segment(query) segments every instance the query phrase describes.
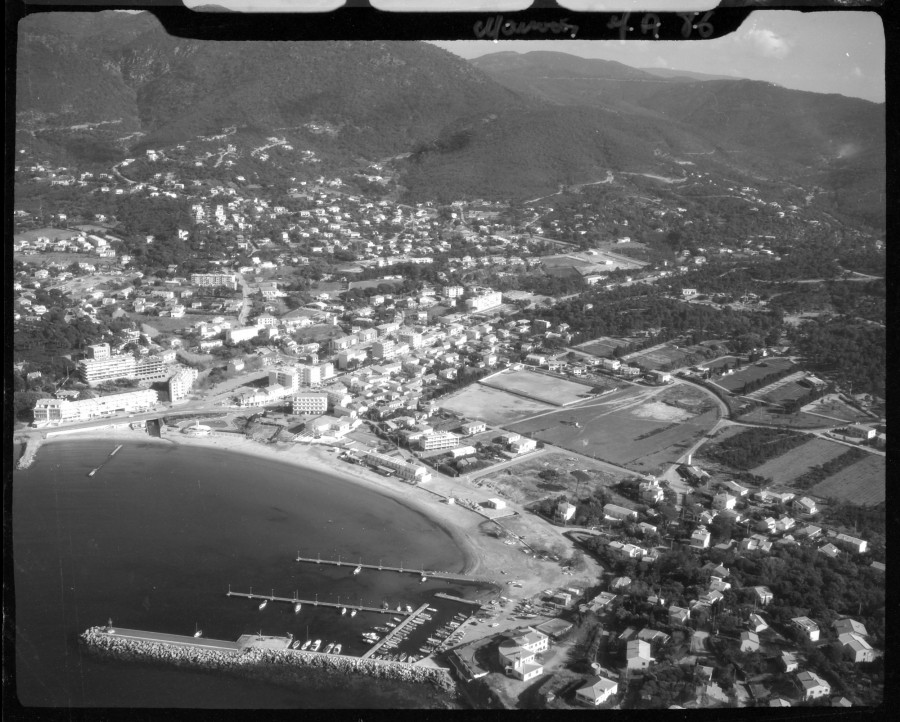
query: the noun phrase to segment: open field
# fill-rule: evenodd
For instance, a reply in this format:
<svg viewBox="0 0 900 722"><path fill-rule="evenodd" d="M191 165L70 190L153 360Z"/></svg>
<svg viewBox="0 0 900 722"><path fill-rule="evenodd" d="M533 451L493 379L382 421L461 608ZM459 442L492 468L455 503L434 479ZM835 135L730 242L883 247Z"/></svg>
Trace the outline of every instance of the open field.
<svg viewBox="0 0 900 722"><path fill-rule="evenodd" d="M783 414L774 409L762 407L740 416L737 420L743 422L754 424L767 424L789 428L805 429L814 428L825 428L836 424L823 417L801 412L797 414Z"/></svg>
<svg viewBox="0 0 900 722"><path fill-rule="evenodd" d="M526 370L501 373L481 381L480 384L502 390L524 395L534 400L560 406L574 402L590 393L591 387L549 375Z"/></svg>
<svg viewBox="0 0 900 722"><path fill-rule="evenodd" d="M634 339L623 338L601 337L582 344L576 347L579 351L603 358L611 358L616 348L620 346L624 348Z"/></svg>
<svg viewBox="0 0 900 722"><path fill-rule="evenodd" d="M657 473L666 463L672 463L713 426L719 417L718 410L712 409L696 415L685 409L670 405L660 400L661 390L632 387L626 390L614 393L598 401L556 412L510 426L511 430L599 459L629 468L641 473Z"/></svg>
<svg viewBox="0 0 900 722"><path fill-rule="evenodd" d="M567 495L570 499L587 496L600 487L607 488L621 481L628 473L617 474L592 461L559 453L541 454L522 463L478 477L473 483L487 493L496 494L517 503L526 504L548 496ZM549 469L559 472L558 478L550 480L543 480L538 474ZM573 475L575 471L582 472L580 480Z"/></svg>
<svg viewBox="0 0 900 722"><path fill-rule="evenodd" d="M528 416L552 409L551 405L512 394L480 384L472 384L460 391L440 400L440 406L468 418L479 420L491 425L502 426Z"/></svg>
<svg viewBox="0 0 900 722"><path fill-rule="evenodd" d="M793 380L779 385L774 385L768 390L762 390L764 391L759 398L770 403L782 404L788 401L800 399L810 391L809 387L805 387Z"/></svg>
<svg viewBox="0 0 900 722"><path fill-rule="evenodd" d="M14 261L19 261L26 264L35 265L49 264L54 263L67 267L74 263L82 262L89 263L95 266L106 265L117 266L119 263L116 258L103 258L95 254L72 252L50 251L48 252L39 252L35 254L30 254L14 253Z"/></svg>
<svg viewBox="0 0 900 722"><path fill-rule="evenodd" d="M791 480L806 472L809 468L820 465L846 452L848 447L838 443L817 438L813 438L800 446L782 455L775 457L752 469L751 473L767 478L771 478L775 484L789 484Z"/></svg>
<svg viewBox="0 0 900 722"><path fill-rule="evenodd" d="M861 505L873 505L884 501L886 497L886 460L884 456L869 454L870 455L822 481L810 489L809 493L813 496L838 499Z"/></svg>
<svg viewBox="0 0 900 722"><path fill-rule="evenodd" d="M665 367L678 366L682 366L686 364L688 358L692 355L690 350L682 348L677 348L673 345L669 344L653 347L644 352L639 352L629 357L629 360L637 362L642 368L654 370Z"/></svg>
<svg viewBox="0 0 900 722"><path fill-rule="evenodd" d="M714 383L731 392L741 389L745 383L769 376L791 367L793 363L789 359L781 358L773 358L761 361L745 367L733 374L716 379Z"/></svg>
<svg viewBox="0 0 900 722"><path fill-rule="evenodd" d="M871 419L855 408L845 403L837 395L831 394L803 407L803 411L814 414L820 414L830 418L848 422L858 422L868 421ZM823 422L827 423L827 419L823 419Z"/></svg>

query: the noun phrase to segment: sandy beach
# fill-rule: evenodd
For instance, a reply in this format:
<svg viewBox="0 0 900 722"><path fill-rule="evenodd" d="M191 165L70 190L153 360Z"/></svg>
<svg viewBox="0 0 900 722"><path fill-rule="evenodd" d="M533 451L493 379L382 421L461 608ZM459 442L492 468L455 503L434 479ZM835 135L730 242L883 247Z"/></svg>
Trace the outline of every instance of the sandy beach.
<svg viewBox="0 0 900 722"><path fill-rule="evenodd" d="M339 450L324 445L295 443L262 444L236 434L214 432L207 436L193 436L170 431L161 438L151 437L144 432L122 428L96 428L52 437L43 442L48 444L58 440L102 439L125 443L131 440L143 443L170 444L200 448L215 448L287 463L360 484L388 496L425 515L448 532L463 553L465 561L462 570L445 570L493 580L506 589L500 593L512 599L530 598L544 589L583 583L595 583L602 570L596 563L588 559L586 569L576 577L565 575L559 564L524 553L518 545L507 545L490 533L495 523L464 507L445 503L446 496L453 495L464 497L474 493L463 481L441 477L414 487L395 478L384 477L362 466L338 460ZM571 543L562 536L559 529L532 515L520 511L515 523L517 533L523 533L531 545L548 545L562 542L571 548ZM519 588L508 584L513 580L520 582Z"/></svg>

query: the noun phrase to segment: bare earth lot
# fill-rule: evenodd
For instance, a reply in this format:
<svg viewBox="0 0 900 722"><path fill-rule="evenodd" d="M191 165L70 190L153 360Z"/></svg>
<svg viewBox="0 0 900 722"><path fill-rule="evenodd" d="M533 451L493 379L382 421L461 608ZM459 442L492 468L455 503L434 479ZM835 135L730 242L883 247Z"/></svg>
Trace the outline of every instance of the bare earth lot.
<svg viewBox="0 0 900 722"><path fill-rule="evenodd" d="M638 363L643 367L651 369L658 369L669 365L673 363L680 366L685 364L686 360L691 354L689 350L678 348L670 345L666 345L661 347L656 347L643 353L638 353L630 359Z"/></svg>
<svg viewBox="0 0 900 722"><path fill-rule="evenodd" d="M822 439L814 438L800 446L780 456L771 459L759 466L751 470L753 474L772 479L774 483L789 485L792 480L804 473L812 467L820 465L846 452L848 448L844 445Z"/></svg>
<svg viewBox="0 0 900 722"><path fill-rule="evenodd" d="M824 480L810 489L809 493L814 496L844 500L861 505L873 505L884 501L886 497L886 460L884 456L869 454L868 456Z"/></svg>
<svg viewBox="0 0 900 722"><path fill-rule="evenodd" d="M762 361L766 366L760 366L756 364L746 367L739 371L731 375L725 376L715 380L714 383L729 391L733 392L739 389L749 381L759 379L776 373L793 365L789 359L781 358L774 358Z"/></svg>
<svg viewBox="0 0 900 722"><path fill-rule="evenodd" d="M804 407L803 410L810 413L817 414L848 422L865 421L870 419L853 407L845 403L836 395L828 395Z"/></svg>
<svg viewBox="0 0 900 722"><path fill-rule="evenodd" d="M559 406L574 402L590 393L591 387L533 371L522 370L518 371L504 372L479 382L483 385L524 395L535 400Z"/></svg>
<svg viewBox="0 0 900 722"><path fill-rule="evenodd" d="M657 473L665 464L672 463L715 424L719 416L718 409L711 409L698 414L665 403L660 398L664 391L634 387L625 391L612 394L599 401L549 414L510 426L511 430L599 459L643 473Z"/></svg>
<svg viewBox="0 0 900 722"><path fill-rule="evenodd" d="M561 453L547 453L520 464L479 477L476 482L486 493L494 493L520 504L526 504L548 496L556 496L564 493L570 498L574 498L577 490L579 497L584 497L601 487L605 488L617 483L628 474L617 474L581 457L577 459ZM559 472L557 479L543 480L538 474L549 469ZM585 472L591 479L581 481L571 473L575 471Z"/></svg>
<svg viewBox="0 0 900 722"><path fill-rule="evenodd" d="M440 406L471 419L477 419L491 425L503 426L522 418L554 408L548 404L525 398L479 384L473 384L458 392L440 400Z"/></svg>

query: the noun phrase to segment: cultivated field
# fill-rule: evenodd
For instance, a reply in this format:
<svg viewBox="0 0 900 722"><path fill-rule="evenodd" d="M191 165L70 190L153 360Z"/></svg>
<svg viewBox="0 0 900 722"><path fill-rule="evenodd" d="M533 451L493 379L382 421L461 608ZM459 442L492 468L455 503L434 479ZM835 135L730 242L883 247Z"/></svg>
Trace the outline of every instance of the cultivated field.
<svg viewBox="0 0 900 722"><path fill-rule="evenodd" d="M810 489L809 493L814 496L844 500L861 505L873 505L884 501L886 497L886 460L884 456L869 454L870 455L822 481Z"/></svg>
<svg viewBox="0 0 900 722"><path fill-rule="evenodd" d="M627 344L635 339L606 337L601 337L582 344L576 347L579 351L603 358L611 358L614 352L617 347L627 347Z"/></svg>
<svg viewBox="0 0 900 722"><path fill-rule="evenodd" d="M760 398L765 401L777 404L782 404L788 401L800 399L811 390L795 381L789 381L786 383L775 386L769 389L765 389Z"/></svg>
<svg viewBox="0 0 900 722"><path fill-rule="evenodd" d="M502 390L524 395L534 400L560 406L577 401L591 391L592 387L534 371L522 370L501 373L481 381L481 384Z"/></svg>
<svg viewBox="0 0 900 722"><path fill-rule="evenodd" d="M674 462L712 427L718 419L718 410L712 409L699 414L665 403L661 398L661 390L631 387L596 401L509 426L510 429L588 456L607 461L643 473L657 473L666 464Z"/></svg>
<svg viewBox="0 0 900 722"><path fill-rule="evenodd" d="M816 438L813 438L800 446L782 455L771 459L750 471L754 474L771 479L777 484L789 484L794 479L807 471L812 467L820 465L846 452L848 447L838 443Z"/></svg>
<svg viewBox="0 0 900 722"><path fill-rule="evenodd" d="M731 392L738 390L747 382L764 378L791 367L793 363L788 359L782 358L774 358L765 360L743 368L733 374L715 379L714 383Z"/></svg>
<svg viewBox="0 0 900 722"><path fill-rule="evenodd" d="M526 504L545 497L566 494L570 499L587 496L599 487L608 488L629 475L625 472L615 473L588 459L557 453L543 454L523 463L478 477L473 483L488 493L495 493L514 502ZM558 471L557 477L551 480L542 479L538 474L547 470ZM575 471L582 472L576 476Z"/></svg>
<svg viewBox="0 0 900 722"><path fill-rule="evenodd" d="M522 418L554 408L550 405L479 384L472 384L460 391L440 400L440 406L468 418L479 420L491 425L502 426Z"/></svg>

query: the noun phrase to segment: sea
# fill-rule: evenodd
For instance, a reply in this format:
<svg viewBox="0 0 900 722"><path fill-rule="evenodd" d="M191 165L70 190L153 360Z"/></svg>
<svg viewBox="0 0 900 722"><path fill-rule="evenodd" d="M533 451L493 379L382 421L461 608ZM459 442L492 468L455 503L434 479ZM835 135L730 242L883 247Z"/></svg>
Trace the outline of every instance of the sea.
<svg viewBox="0 0 900 722"><path fill-rule="evenodd" d="M305 604L298 614L289 603L270 603L261 611L256 601L226 596L228 590L367 606L434 603L437 591L471 599L485 590L470 584L430 579L422 584L419 575L373 570L351 573L357 562L460 572L465 558L447 531L420 512L352 482L278 461L213 449L128 439L114 457L109 454L120 442L111 440L56 440L41 447L32 468L14 473L12 524L15 595L15 687L20 704L29 707L272 709L284 708L327 709L453 708L460 705L432 688L309 671L295 685L283 686L164 665L114 662L84 654L77 636L89 626L104 625L189 635L200 629L207 638L235 640L242 634L286 635L343 643L344 653L359 654L365 649L360 634L383 621L383 614L361 612L353 618L333 608ZM295 561L298 555L348 561L341 568Z"/></svg>

